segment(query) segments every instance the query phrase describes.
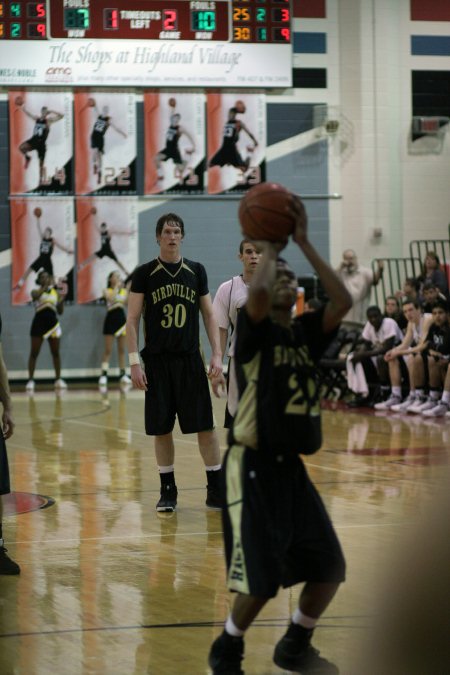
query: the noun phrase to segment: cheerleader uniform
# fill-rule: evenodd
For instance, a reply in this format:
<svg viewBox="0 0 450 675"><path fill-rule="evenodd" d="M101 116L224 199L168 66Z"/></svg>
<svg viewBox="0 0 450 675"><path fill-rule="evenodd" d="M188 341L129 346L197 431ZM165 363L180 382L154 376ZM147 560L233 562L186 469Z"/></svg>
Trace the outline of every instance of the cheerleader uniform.
<svg viewBox="0 0 450 675"><path fill-rule="evenodd" d="M50 290L46 291L38 298L34 302L36 312L31 325L30 335L33 337L42 337L43 339L54 338L59 338L62 333L57 313L57 306L59 302L59 295L55 288L51 288Z"/></svg>
<svg viewBox="0 0 450 675"><path fill-rule="evenodd" d="M111 335L118 337L125 335L126 323L126 316L124 308L128 295L126 289L122 288L118 290L108 288L106 301L107 305L107 312L103 326L103 335Z"/></svg>

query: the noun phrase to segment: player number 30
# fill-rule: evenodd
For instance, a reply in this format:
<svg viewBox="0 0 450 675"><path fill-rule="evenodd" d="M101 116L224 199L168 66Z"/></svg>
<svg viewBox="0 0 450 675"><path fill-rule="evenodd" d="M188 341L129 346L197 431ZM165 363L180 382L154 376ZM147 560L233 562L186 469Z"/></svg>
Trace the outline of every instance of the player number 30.
<svg viewBox="0 0 450 675"><path fill-rule="evenodd" d="M163 305L163 311L165 318L161 322L161 326L164 328L171 328L173 325L177 328L181 328L185 325L186 321L186 307L182 304L178 304L174 306L170 304Z"/></svg>

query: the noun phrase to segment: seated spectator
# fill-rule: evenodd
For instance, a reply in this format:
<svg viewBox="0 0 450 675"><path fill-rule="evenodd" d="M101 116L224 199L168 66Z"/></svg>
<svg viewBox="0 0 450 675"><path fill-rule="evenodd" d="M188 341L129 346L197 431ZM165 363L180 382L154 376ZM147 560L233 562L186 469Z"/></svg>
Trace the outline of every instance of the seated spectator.
<svg viewBox="0 0 450 675"><path fill-rule="evenodd" d="M446 302L446 298L444 294L440 292L439 287L432 282L428 281L424 283L422 290L422 307L423 311L427 313L431 313L434 305L438 300Z"/></svg>
<svg viewBox="0 0 450 675"><path fill-rule="evenodd" d="M396 321L403 333L405 332L407 325L407 321L402 310L401 305L399 299L395 296L387 296L385 300L385 308L384 315L385 317L394 319Z"/></svg>
<svg viewBox="0 0 450 675"><path fill-rule="evenodd" d="M450 333L449 310L447 301L438 300L435 304L432 311L433 317L433 322L428 332L427 339L427 352L430 391L428 405L424 404L418 412L430 417L440 417L446 415L450 408L450 372L448 367L450 358ZM442 385L444 385L444 390L441 397Z"/></svg>
<svg viewBox="0 0 450 675"><path fill-rule="evenodd" d="M426 401L425 391L426 373L423 357L420 353L419 346L427 334L432 321L432 314L423 314L419 302L408 299L403 304L403 310L408 323L404 338L398 346L386 352L384 359L388 364L391 387L391 396L385 401L377 404L376 409L381 410L392 410L396 412L407 412L411 406L420 405ZM409 384L409 394L402 402L402 380L407 380L402 371L405 362L403 358L405 355Z"/></svg>
<svg viewBox="0 0 450 675"><path fill-rule="evenodd" d="M383 317L382 313L378 306L370 306L367 311L367 322L364 327L361 335L363 348L349 354L347 358L347 378L349 387L356 395L355 399L348 404L354 407L370 404L368 382L381 384L381 388L389 389L389 377L388 368L383 356L397 344L401 342L403 335L397 323L391 318Z"/></svg>
<svg viewBox="0 0 450 675"><path fill-rule="evenodd" d="M420 285L420 294L422 294L423 286L426 282L431 282L438 287L441 293L443 293L446 298L448 297L448 285L445 272L441 268L440 261L438 255L433 251L427 251L425 257L421 274L418 278Z"/></svg>
<svg viewBox="0 0 450 675"><path fill-rule="evenodd" d="M417 279L413 277L409 277L404 280L402 287L402 289L395 292L395 295L399 300L402 306L407 299L414 301L420 302L420 296L419 291L420 287L420 283Z"/></svg>

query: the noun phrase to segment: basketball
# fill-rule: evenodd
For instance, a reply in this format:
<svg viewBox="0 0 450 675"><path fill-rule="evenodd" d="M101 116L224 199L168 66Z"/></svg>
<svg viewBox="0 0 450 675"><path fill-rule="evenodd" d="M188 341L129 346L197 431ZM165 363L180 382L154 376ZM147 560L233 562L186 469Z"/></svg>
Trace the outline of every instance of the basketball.
<svg viewBox="0 0 450 675"><path fill-rule="evenodd" d="M291 215L286 212L286 207L292 206L294 195L286 188L278 183L264 182L255 186L248 191L240 201L238 215L244 236L252 240L262 240L274 242L285 242L294 229L295 221Z"/></svg>
<svg viewBox="0 0 450 675"><path fill-rule="evenodd" d="M168 105L173 108L176 106L176 99L172 97L168 99Z"/></svg>
<svg viewBox="0 0 450 675"><path fill-rule="evenodd" d="M237 100L234 106L238 113L244 113L246 112L246 108L245 103L241 100Z"/></svg>
<svg viewBox="0 0 450 675"><path fill-rule="evenodd" d="M20 96L16 96L15 100L15 104L18 106L22 106L24 102L22 97Z"/></svg>
<svg viewBox="0 0 450 675"><path fill-rule="evenodd" d="M92 215L96 215L97 211L96 207L94 206L92 207L91 208L91 213Z"/></svg>
<svg viewBox="0 0 450 675"><path fill-rule="evenodd" d="M88 98L87 104L91 107L95 107L96 103L94 98Z"/></svg>
<svg viewBox="0 0 450 675"><path fill-rule="evenodd" d="M38 207L37 206L34 210L34 214L38 219L42 214L42 209Z"/></svg>

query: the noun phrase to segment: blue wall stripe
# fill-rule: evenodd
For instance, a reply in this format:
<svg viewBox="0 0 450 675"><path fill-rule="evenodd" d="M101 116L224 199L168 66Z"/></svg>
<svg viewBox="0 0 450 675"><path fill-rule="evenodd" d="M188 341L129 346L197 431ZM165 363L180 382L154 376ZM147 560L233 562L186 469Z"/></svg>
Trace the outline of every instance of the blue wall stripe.
<svg viewBox="0 0 450 675"><path fill-rule="evenodd" d="M411 55L434 56L450 56L450 36L444 36L412 35L411 38Z"/></svg>
<svg viewBox="0 0 450 675"><path fill-rule="evenodd" d="M327 39L326 33L318 32L295 32L293 45L294 53L320 53L324 54L327 53Z"/></svg>

